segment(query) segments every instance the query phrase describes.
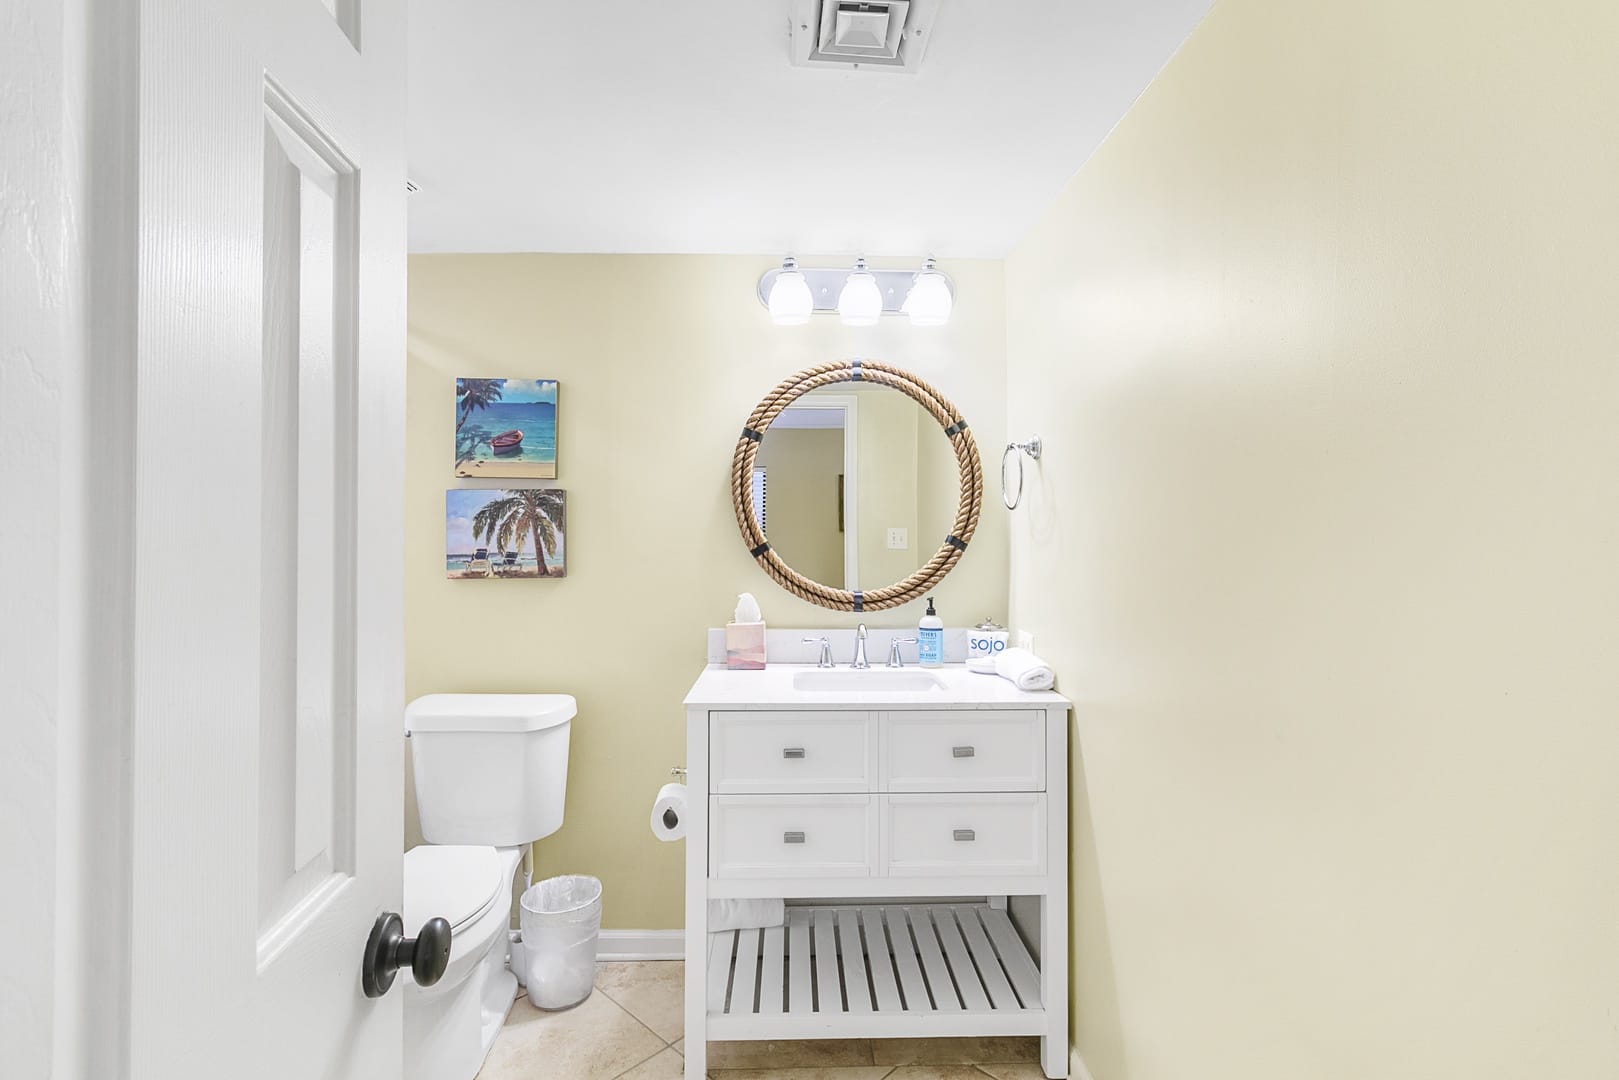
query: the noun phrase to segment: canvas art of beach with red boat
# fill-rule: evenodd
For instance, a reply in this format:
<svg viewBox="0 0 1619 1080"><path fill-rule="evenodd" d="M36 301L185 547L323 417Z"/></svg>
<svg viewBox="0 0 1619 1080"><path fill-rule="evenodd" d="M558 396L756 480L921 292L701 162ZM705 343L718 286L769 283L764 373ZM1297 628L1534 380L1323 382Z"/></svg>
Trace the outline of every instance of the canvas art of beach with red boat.
<svg viewBox="0 0 1619 1080"><path fill-rule="evenodd" d="M557 475L557 421L558 383L554 379L456 378L456 423L455 476L466 477L554 479Z"/></svg>

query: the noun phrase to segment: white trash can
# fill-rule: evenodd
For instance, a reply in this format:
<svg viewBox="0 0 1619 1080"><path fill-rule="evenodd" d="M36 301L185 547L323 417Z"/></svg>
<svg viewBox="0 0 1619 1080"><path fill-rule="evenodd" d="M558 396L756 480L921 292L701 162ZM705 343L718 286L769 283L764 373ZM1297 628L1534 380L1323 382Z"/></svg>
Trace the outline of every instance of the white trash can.
<svg viewBox="0 0 1619 1080"><path fill-rule="evenodd" d="M525 983L529 999L536 1008L551 1010L566 1009L588 998L593 986L602 908L602 884L596 877L569 875L547 879L529 887L520 898Z"/></svg>

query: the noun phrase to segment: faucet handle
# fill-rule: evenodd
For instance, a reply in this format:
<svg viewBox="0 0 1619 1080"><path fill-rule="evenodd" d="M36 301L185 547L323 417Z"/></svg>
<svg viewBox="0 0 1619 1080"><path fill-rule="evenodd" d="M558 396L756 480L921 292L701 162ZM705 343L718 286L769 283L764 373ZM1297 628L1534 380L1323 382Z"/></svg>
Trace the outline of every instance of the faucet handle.
<svg viewBox="0 0 1619 1080"><path fill-rule="evenodd" d="M886 666L890 668L900 668L904 666L901 651L901 644L918 644L918 639L914 637L908 638L900 638L896 637L891 640L889 656Z"/></svg>
<svg viewBox="0 0 1619 1080"><path fill-rule="evenodd" d="M820 650L817 664L818 668L830 668L834 666L829 637L825 636L816 637L812 636L806 636L800 640L806 644L819 644Z"/></svg>

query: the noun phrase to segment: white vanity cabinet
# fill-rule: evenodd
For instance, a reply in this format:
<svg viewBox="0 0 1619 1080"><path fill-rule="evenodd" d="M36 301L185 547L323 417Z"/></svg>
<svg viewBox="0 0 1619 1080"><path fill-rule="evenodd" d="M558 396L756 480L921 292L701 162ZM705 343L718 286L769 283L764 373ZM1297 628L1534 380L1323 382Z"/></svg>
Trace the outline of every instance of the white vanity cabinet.
<svg viewBox="0 0 1619 1080"><path fill-rule="evenodd" d="M772 666L761 673L707 668L686 699L690 803L687 825L686 956L686 1078L705 1076L707 1040L1032 1035L1042 1038L1042 1067L1049 1078L1068 1075L1067 937L1067 701L1052 692L1024 693L1003 680L947 666L927 691L796 691L793 665ZM709 933L710 899L786 898L785 927Z"/></svg>

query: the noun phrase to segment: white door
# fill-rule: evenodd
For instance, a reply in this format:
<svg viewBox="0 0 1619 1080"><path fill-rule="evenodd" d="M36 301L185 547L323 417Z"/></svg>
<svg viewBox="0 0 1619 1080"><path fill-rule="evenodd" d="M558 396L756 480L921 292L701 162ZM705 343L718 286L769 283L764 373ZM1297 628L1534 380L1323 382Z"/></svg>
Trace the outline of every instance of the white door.
<svg viewBox="0 0 1619 1080"><path fill-rule="evenodd" d="M391 1078L401 1073L401 989L373 1001L362 994L361 955L374 920L401 904L402 494L404 320L403 0L143 0L138 5L138 211L133 537L104 539L134 559L128 844L130 853L129 1074L133 1080Z"/></svg>

